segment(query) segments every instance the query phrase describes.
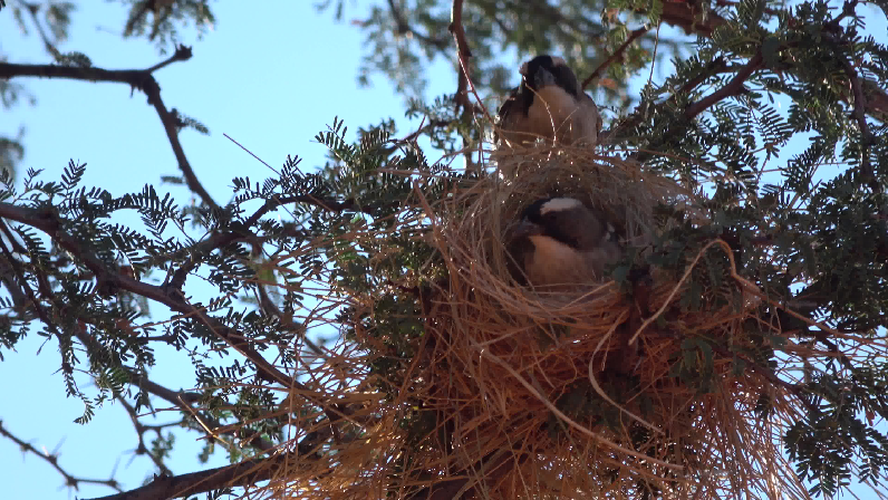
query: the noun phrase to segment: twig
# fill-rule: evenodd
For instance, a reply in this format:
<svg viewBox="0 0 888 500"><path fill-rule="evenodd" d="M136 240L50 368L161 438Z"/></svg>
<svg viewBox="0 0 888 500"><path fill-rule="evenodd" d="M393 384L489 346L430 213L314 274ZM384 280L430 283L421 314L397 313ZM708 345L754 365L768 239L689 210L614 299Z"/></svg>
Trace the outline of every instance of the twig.
<svg viewBox="0 0 888 500"><path fill-rule="evenodd" d="M179 121L176 111L167 109L162 100L159 85L151 73L174 62L192 58L192 49L180 44L173 55L166 60L147 69L135 70L109 70L93 67L85 67L0 63L0 79L8 79L25 76L53 78L63 78L95 82L99 81L125 83L145 94L159 116L175 156L188 186L206 204L213 209L218 209L218 205L198 180L187 158L178 137Z"/></svg>
<svg viewBox="0 0 888 500"><path fill-rule="evenodd" d="M388 0L389 9L396 24L398 34L402 35L409 34L422 42L429 44L442 51L447 48L447 43L446 39L440 39L425 35L414 30L407 21L402 11L396 4L396 0Z"/></svg>
<svg viewBox="0 0 888 500"><path fill-rule="evenodd" d="M61 53L52 41L51 42L43 27L37 14L41 6L37 4L30 4L22 0L17 2L21 7L22 9L28 12L34 24L47 52L55 59L57 60L61 57Z"/></svg>
<svg viewBox="0 0 888 500"><path fill-rule="evenodd" d="M739 94L742 90L744 82L757 70L763 65L763 58L760 50L745 64L725 86L687 107L685 111L685 115L688 119L692 119L707 109L725 98Z"/></svg>
<svg viewBox="0 0 888 500"><path fill-rule="evenodd" d="M862 158L860 168L862 176L867 185L874 194L882 194L882 186L875 176L870 163L869 152L869 147L873 142L873 137L866 119L867 102L856 70L844 55L845 54L835 53L844 68L849 79L854 97L853 106L853 115L858 124L862 138ZM882 208L880 204L880 212Z"/></svg>
<svg viewBox="0 0 888 500"><path fill-rule="evenodd" d="M493 121L487 109L484 105L471 78L471 69L470 62L472 55L467 41L465 32L462 21L463 0L454 0L452 5L451 16L451 23L448 29L453 35L457 45L457 55L461 70L458 91L456 97L458 104L462 98L462 104L465 111L474 108L468 98L467 89L471 91L485 117L492 123Z"/></svg>
<svg viewBox="0 0 888 500"><path fill-rule="evenodd" d="M23 451L31 453L37 456L48 463L60 473L64 477L66 486L78 489L79 484L94 484L107 486L119 492L123 491L118 482L113 478L105 480L82 478L74 476L67 472L59 463L59 455L55 454L44 453L38 450L32 445L17 437L7 430L0 420L0 434L16 443Z"/></svg>
<svg viewBox="0 0 888 500"><path fill-rule="evenodd" d="M60 219L51 212L16 206L8 203L0 203L0 216L31 226L44 232L76 258L95 275L99 289L118 288L160 303L174 311L194 318L227 343L256 366L257 375L264 380L279 384L290 389L298 389L300 395L322 408L331 415L331 422L347 417L336 403L330 403L327 398L311 390L303 384L283 373L270 363L246 341L244 336L193 305L185 299L181 292L165 286L156 286L145 283L119 272L110 271L101 260L83 247L83 242L62 231Z"/></svg>
<svg viewBox="0 0 888 500"><path fill-rule="evenodd" d="M638 38L645 34L650 28L646 25L631 32L629 36L617 50L594 70L590 76L583 81L581 89L584 90L596 78L603 72L616 60L621 57L623 52Z"/></svg>
<svg viewBox="0 0 888 500"><path fill-rule="evenodd" d="M174 422L170 424L149 427L145 425L139 420L139 416L134 407L128 403L122 395L117 395L116 399L122 405L129 416L137 433L138 439L138 443L134 453L136 455L147 455L157 468L161 475L168 476L173 475L172 471L164 463L162 458L152 453L145 444L145 433L152 429L160 438L162 428L180 425L180 422Z"/></svg>
<svg viewBox="0 0 888 500"><path fill-rule="evenodd" d="M230 136L226 133L223 133L223 136L236 145L251 156L277 175L280 175L280 172L276 169L260 158L255 154Z"/></svg>
<svg viewBox="0 0 888 500"><path fill-rule="evenodd" d="M202 413L190 405L200 397L196 394L175 391L152 381L146 376L124 366L120 366L130 377L129 383L137 388L162 399L175 406L193 418L203 427L210 430L222 427L221 423L212 417ZM86 348L91 357L101 357L105 348L83 329L79 329L75 334L78 339ZM269 441L260 437L256 437L247 444L263 451L270 451L276 446Z"/></svg>
<svg viewBox="0 0 888 500"><path fill-rule="evenodd" d="M723 58L719 57L712 61L696 76L683 85L666 100L656 106L660 107L667 106L677 101L678 96L686 94L701 84L708 78L729 69ZM650 106L639 105L634 112L625 119L617 126L601 133L602 140L614 134L617 130L630 128L641 122Z"/></svg>
<svg viewBox="0 0 888 500"><path fill-rule="evenodd" d="M173 275L167 286L176 289L181 289L188 275L201 263L203 258L211 252L240 240L248 240L258 238L248 229L253 226L265 215L280 206L293 203L303 203L318 207L328 211L339 213L345 211L354 211L374 215L378 212L374 206L361 205L354 200L347 200L341 201L333 199L321 198L310 195L297 195L269 199L251 216L241 224L233 227L231 231L217 233L191 249L189 258Z"/></svg>

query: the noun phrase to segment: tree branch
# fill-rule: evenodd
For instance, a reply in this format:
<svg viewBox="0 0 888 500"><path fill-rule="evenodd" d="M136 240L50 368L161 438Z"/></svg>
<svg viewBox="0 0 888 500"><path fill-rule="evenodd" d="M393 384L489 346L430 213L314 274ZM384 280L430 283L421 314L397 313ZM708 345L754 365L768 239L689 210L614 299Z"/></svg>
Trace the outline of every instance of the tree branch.
<svg viewBox="0 0 888 500"><path fill-rule="evenodd" d="M707 109L725 98L740 94L742 91L744 82L757 70L763 65L763 58L761 52L757 52L735 75L725 86L687 107L685 111L685 115L688 119L692 119Z"/></svg>
<svg viewBox="0 0 888 500"><path fill-rule="evenodd" d="M159 476L145 486L129 491L94 499L95 500L156 500L169 499L211 491L228 487L247 486L274 478L284 467L291 473L304 458L294 453L288 453L265 459L249 460L235 464L171 477Z"/></svg>
<svg viewBox="0 0 888 500"><path fill-rule="evenodd" d="M376 215L376 207L370 206L363 206L352 199L343 201L327 198L321 198L308 194L272 198L268 200L255 213L242 223L234 227L232 231L216 233L206 240L194 247L190 257L173 275L169 282L169 287L181 290L189 273L193 271L207 254L240 240L258 238L248 229L259 222L262 217L278 207L293 203L303 203L321 208L327 211L338 213L345 211L353 211L372 215Z"/></svg>
<svg viewBox="0 0 888 500"><path fill-rule="evenodd" d="M119 492L123 491L118 482L113 478L105 480L91 479L76 477L67 472L59 463L59 454L42 453L29 443L15 436L4 427L2 421L0 421L0 434L16 443L23 451L37 456L48 463L64 477L66 486L78 489L79 484L95 484L107 486L114 489Z"/></svg>
<svg viewBox="0 0 888 500"><path fill-rule="evenodd" d="M723 58L719 57L714 60L699 74L686 83L663 102L656 106L668 105L676 102L679 95L686 94L704 82L708 78L727 69L727 65ZM629 116L616 126L608 130L604 131L600 134L602 140L610 136L619 130L624 130L633 127L642 121L647 111L653 106L649 105L640 105Z"/></svg>
<svg viewBox="0 0 888 500"><path fill-rule="evenodd" d="M862 178L873 194L881 194L883 190L881 184L874 174L869 157L870 146L873 142L873 137L866 119L867 103L859 77L855 68L848 60L846 55L835 49L837 59L841 62L851 86L854 98L852 104L854 117L860 130L862 143L862 157L860 167ZM830 36L825 38L829 40Z"/></svg>
<svg viewBox="0 0 888 500"><path fill-rule="evenodd" d="M212 332L253 363L256 367L258 376L267 381L280 384L284 387L297 389L300 395L336 417L330 420L335 421L345 416L337 404L330 404L325 397L315 393L306 386L280 371L270 363L246 341L242 335L188 302L179 291L163 286L150 285L118 272L111 272L103 262L83 247L83 242L62 231L59 217L49 210L41 211L25 207L20 207L7 203L0 203L0 216L31 226L44 232L77 259L95 275L99 290L120 289L136 294L163 304L173 311L195 318Z"/></svg>
<svg viewBox="0 0 888 500"><path fill-rule="evenodd" d="M217 209L218 205L198 180L186 156L178 136L180 122L176 110L168 111L161 98L160 87L151 73L174 62L189 60L192 56L191 48L180 44L173 55L166 60L147 69L135 70L108 70L100 68L50 65L35 65L4 63L0 62L0 78L7 79L18 77L33 77L62 78L95 82L108 82L125 83L142 92L148 97L148 103L154 107L161 121L179 166L191 191L198 195L203 202L213 209Z"/></svg>
<svg viewBox="0 0 888 500"><path fill-rule="evenodd" d="M451 12L451 22L449 29L456 42L457 48L457 55L460 71L458 77L458 86L455 98L456 103L466 112L472 108L471 102L468 96L468 90L470 78L470 67L469 65L472 55L466 39L466 35L462 23L462 14L463 0L454 0Z"/></svg>
<svg viewBox="0 0 888 500"><path fill-rule="evenodd" d="M199 395L172 390L152 381L145 376L124 366L120 366L130 377L130 384L148 393L158 397L177 407L184 413L188 414L206 429L213 430L223 427L219 421L203 413L190 405L199 398ZM80 341L86 347L91 356L101 356L105 348L83 329L74 333ZM276 446L267 440L257 436L247 444L263 451L270 451ZM119 398L122 402L124 398Z"/></svg>
<svg viewBox="0 0 888 500"><path fill-rule="evenodd" d="M168 476L173 474L160 457L150 452L145 443L145 433L153 429L160 438L161 430L165 427L179 425L179 422L158 426L147 426L139 420L139 416L134 407L130 405L122 395L118 395L115 399L122 405L129 416L137 433L138 439L138 443L136 448L133 453L137 455L145 455L150 458L162 475Z"/></svg>
<svg viewBox="0 0 888 500"><path fill-rule="evenodd" d="M396 3L397 0L388 0L389 9L396 24L398 34L402 35L409 34L422 42L432 46L442 51L447 48L447 43L446 39L433 38L430 36L422 34L412 28L401 10Z"/></svg>
<svg viewBox="0 0 888 500"><path fill-rule="evenodd" d="M710 38L714 30L727 22L727 21L712 10L708 11L706 17L702 17L702 10L691 1L680 1L676 2L662 2L663 9L661 20L665 23L683 28L687 34L693 33ZM867 97L868 105L864 111L874 118L884 122L888 119L888 94L885 90L870 82L864 81L861 86L862 93ZM648 13L644 8L636 11L642 14ZM717 4L723 0L716 0ZM843 13L841 17L847 15Z"/></svg>
<svg viewBox="0 0 888 500"><path fill-rule="evenodd" d="M296 452L282 453L269 458L249 460L227 466L171 477L156 477L151 483L133 490L95 499L93 500L155 500L168 499L201 493L228 487L247 486L277 477L282 469L291 474L307 461L318 458L315 454L319 443L330 436L329 429L333 426L326 426L316 431L310 432L296 445Z"/></svg>
<svg viewBox="0 0 888 500"><path fill-rule="evenodd" d="M585 90L594 79L600 76L600 74L604 71L615 61L622 56L622 54L635 40L649 31L650 27L644 26L633 31L618 49L595 69L590 76L583 81L581 89Z"/></svg>

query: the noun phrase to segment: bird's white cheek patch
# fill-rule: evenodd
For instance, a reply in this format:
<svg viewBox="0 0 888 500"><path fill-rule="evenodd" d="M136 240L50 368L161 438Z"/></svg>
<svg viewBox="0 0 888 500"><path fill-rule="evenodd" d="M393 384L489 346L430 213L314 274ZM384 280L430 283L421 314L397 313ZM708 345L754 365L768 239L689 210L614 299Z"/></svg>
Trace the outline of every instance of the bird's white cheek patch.
<svg viewBox="0 0 888 500"><path fill-rule="evenodd" d="M544 215L550 212L564 211L582 207L582 203L578 200L573 198L554 198L543 204L539 212Z"/></svg>

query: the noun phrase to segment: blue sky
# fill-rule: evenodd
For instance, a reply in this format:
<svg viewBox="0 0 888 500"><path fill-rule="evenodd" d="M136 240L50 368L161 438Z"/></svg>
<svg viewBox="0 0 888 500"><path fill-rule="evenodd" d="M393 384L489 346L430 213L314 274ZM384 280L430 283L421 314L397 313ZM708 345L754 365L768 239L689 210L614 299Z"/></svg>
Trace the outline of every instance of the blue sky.
<svg viewBox="0 0 888 500"><path fill-rule="evenodd" d="M172 65L156 73L165 103L206 124L212 132L208 137L187 129L180 138L197 175L216 200L223 203L230 199L231 177L247 175L258 181L269 175L267 169L221 135L228 134L275 168L289 155L302 156L304 169L324 164L325 148L312 140L337 115L353 130L392 116L399 122L399 135L405 135L419 123L403 119L403 103L386 80L376 77L371 88L356 88L356 74L364 44L361 32L347 21L361 16L361 9L346 1L346 23L334 23L331 12L317 13L310 2L278 2L212 2L219 25L198 42L192 30L183 30L182 42L195 48L192 60ZM121 84L19 79L38 100L37 105L1 111L0 132L13 135L24 124L26 155L20 167L45 169L44 180L56 180L69 159L88 163L84 186L99 185L117 195L141 189L147 183L158 185L161 176L178 174L176 162L155 112L142 95ZM154 471L150 460L126 453L136 446L135 434L124 410L113 404L99 410L90 425L82 426L72 423L84 410L78 400L65 398L56 343L32 336L19 344L17 353L4 352L5 360L0 365L0 418L7 429L41 449L61 451L60 464L73 475L104 479L111 469L128 490L137 486ZM164 59L153 45L143 40L121 41L119 34L126 13L114 2L80 2L83 6L75 13L70 40L61 49L87 53L96 66L111 69L146 68ZM65 488L61 476L34 455L22 455L13 442L0 438L5 498L72 499L75 493ZM0 49L15 63L50 63L37 37L22 38L5 9L0 15ZM192 366L184 354L159 349L163 362L151 378L175 390L194 385ZM194 433L179 433L172 470L179 474L204 468L194 458L200 446ZM434 64L426 97L452 92L457 83L448 61ZM108 488L83 485L76 495L85 499L112 493ZM165 185L158 190L172 192L184 204L189 195L184 187ZM222 452L211 460L210 466L227 463ZM157 418L158 423L175 419L175 413ZM162 317L159 305L151 309Z"/></svg>
<svg viewBox="0 0 888 500"><path fill-rule="evenodd" d="M277 169L289 154L303 157L303 169L324 164L326 149L312 138L338 115L353 131L391 116L398 120L405 135L411 125L403 117L404 105L385 78L374 79L370 88L357 89L356 79L363 39L358 29L346 22L360 16L358 7L347 7L345 23L334 23L331 12L317 13L310 2L212 2L219 24L200 41L192 30L182 30L184 44L193 46L194 56L189 62L173 64L156 73L166 105L204 122L211 130L209 137L187 130L180 137L193 168L209 192L222 204L230 198L232 177L246 175L260 181L271 172L223 136L227 134ZM45 169L44 180L57 180L69 159L88 163L84 186L99 185L117 195L141 189L147 183L158 185L162 175L178 175L177 164L154 109L146 104L145 96L121 84L21 79L38 104L3 111L0 132L15 135L24 124L26 155L19 169ZM86 427L71 422L84 411L79 400L66 398L59 367L58 345L32 335L18 345L17 353L4 352L5 360L0 365L0 418L7 429L41 449L61 452L60 464L73 475L104 479L116 467L116 477L128 489L136 487L153 471L151 461L126 453L137 445L127 414L117 405L106 405ZM153 45L143 40L121 41L118 32L124 24L125 12L117 3L83 2L74 15L70 40L61 50L87 53L95 66L111 69L146 68L164 59ZM76 493L63 487L63 478L34 455L23 455L12 441L0 438L0 455L3 459L4 498L68 499ZM21 38L7 8L0 13L0 47L12 63L51 63L36 37ZM176 390L194 385L193 368L185 354L158 350L162 365L151 374L154 380ZM200 448L196 433L180 433L176 444L180 451L170 466L176 474L202 469L194 457ZM455 90L455 81L445 61L439 61L428 96ZM75 495L85 499L111 493L110 489L85 485ZM172 192L184 204L190 196L184 187L163 185L158 190ZM225 457L220 452L210 465L225 465ZM157 423L175 420L175 413L159 417ZM151 310L163 318L161 307L155 305Z"/></svg>

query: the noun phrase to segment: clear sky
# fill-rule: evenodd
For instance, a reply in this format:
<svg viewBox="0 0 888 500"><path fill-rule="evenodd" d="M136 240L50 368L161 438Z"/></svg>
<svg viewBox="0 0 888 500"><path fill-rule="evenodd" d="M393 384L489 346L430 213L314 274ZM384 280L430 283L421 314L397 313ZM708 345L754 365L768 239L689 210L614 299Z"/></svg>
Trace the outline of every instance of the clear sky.
<svg viewBox="0 0 888 500"><path fill-rule="evenodd" d="M399 135L405 135L419 123L403 120L403 103L386 80L376 77L371 88L356 88L357 69L364 44L360 30L347 21L362 17L362 8L346 1L345 23L334 23L331 12L318 13L307 0L269 2L212 2L219 25L202 40L196 40L194 30L182 30L182 42L194 48L192 60L169 66L156 73L165 103L206 124L212 132L208 137L186 129L180 137L195 172L215 199L224 204L230 197L232 177L248 175L258 181L270 175L264 167L221 135L225 132L276 168L290 155L299 155L305 169L324 164L325 149L312 138L338 115L353 131L392 116L400 122ZM117 195L138 190L147 183L158 185L161 176L179 174L176 162L154 109L146 104L145 96L121 84L29 79L18 79L37 99L37 105L1 111L0 132L14 135L24 124L26 155L19 169L45 169L43 180L57 180L69 159L88 163L85 186L99 185ZM59 370L58 345L33 335L18 345L18 353L4 352L0 370L0 418L7 429L41 449L61 452L60 464L72 475L106 479L112 470L127 490L139 486L154 470L150 461L143 457L130 461L137 439L125 411L116 404L100 408L91 424L82 427L72 422L84 410L79 400L66 398ZM119 35L126 13L116 2L79 2L80 10L74 13L70 40L61 49L86 53L96 66L111 69L148 68L163 59L153 45L141 39L122 41ZM112 493L108 488L83 485L77 493L64 487L62 476L34 455L23 455L12 441L0 438L2 498L55 499L88 498ZM0 12L0 50L13 63L50 63L38 38L20 36L7 8ZM193 386L193 368L185 355L158 349L162 363L151 378L175 390ZM179 433L172 469L177 474L225 464L224 453L219 453L204 467L194 458L200 447L196 433ZM432 70L427 98L455 91L455 75L447 61L437 61ZM165 185L158 190L173 192L183 204L189 195L184 187ZM157 423L175 420L175 413L159 417Z"/></svg>

